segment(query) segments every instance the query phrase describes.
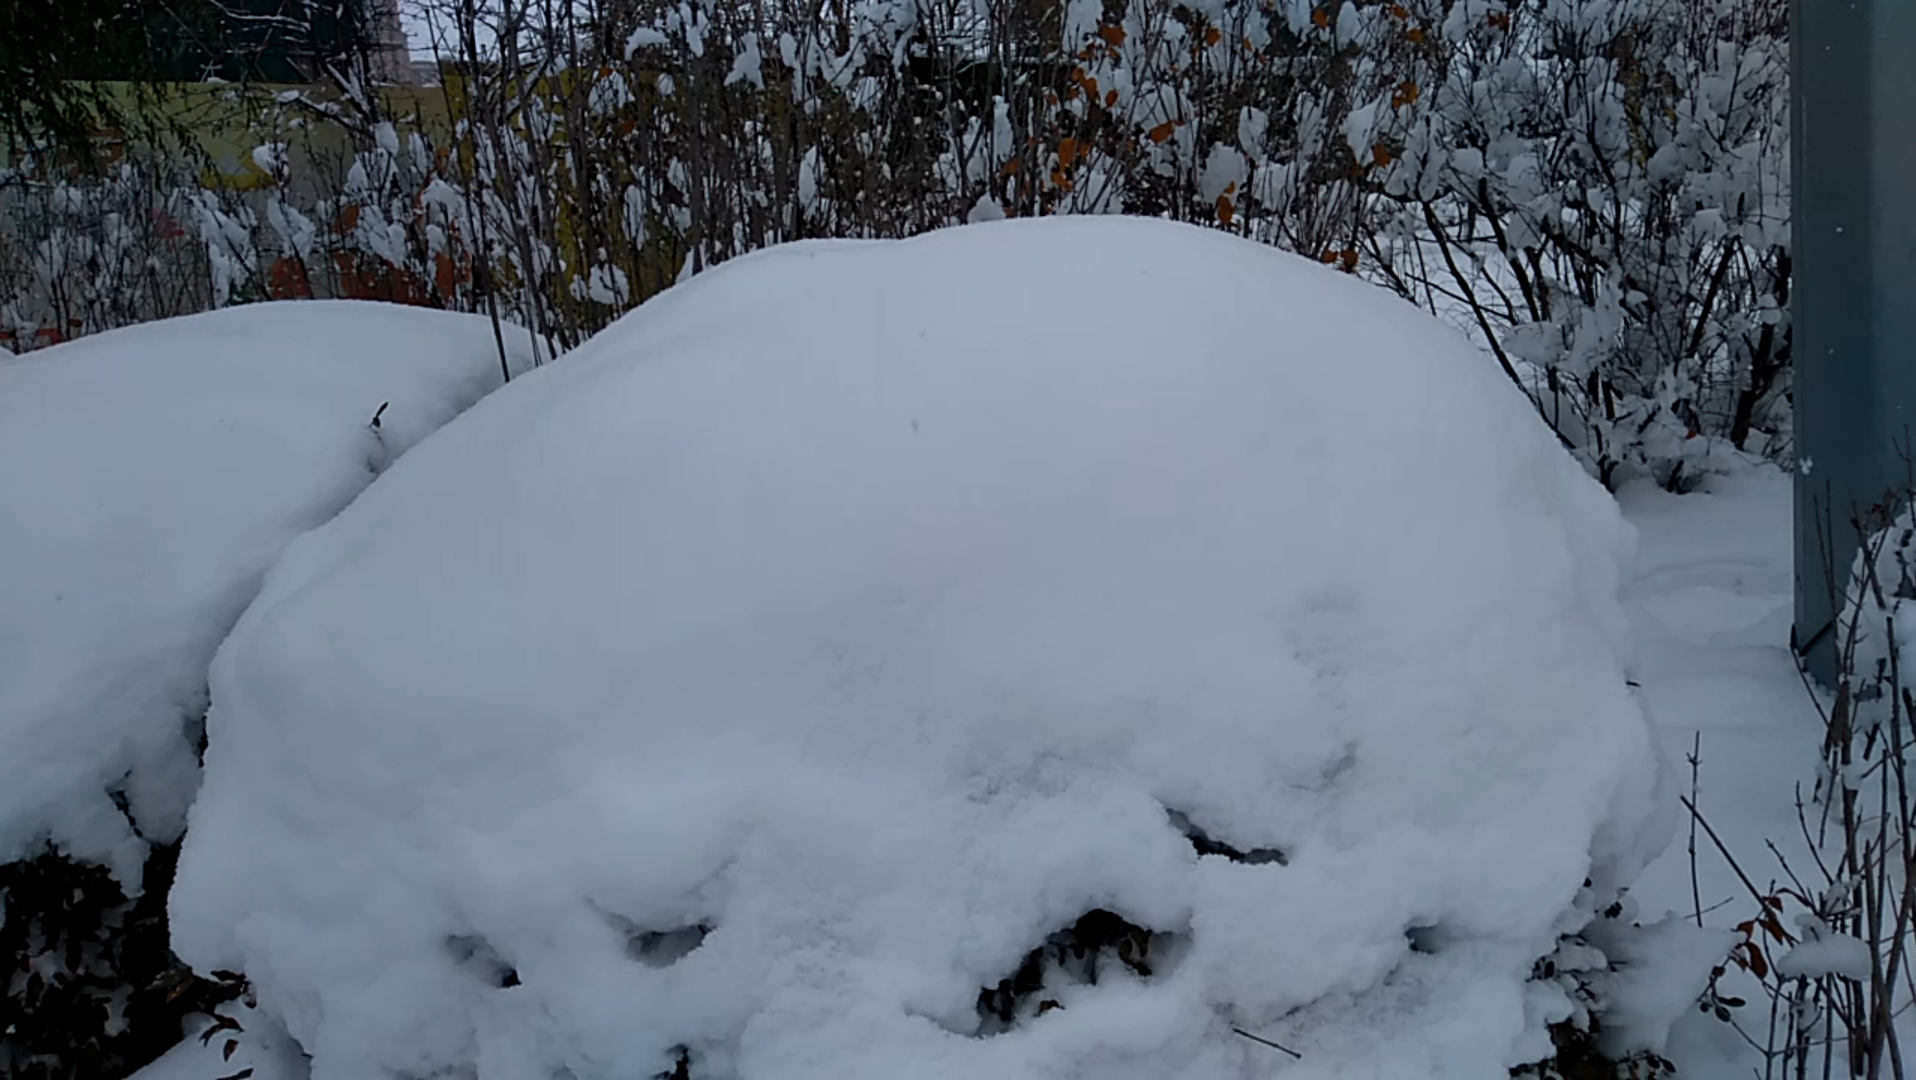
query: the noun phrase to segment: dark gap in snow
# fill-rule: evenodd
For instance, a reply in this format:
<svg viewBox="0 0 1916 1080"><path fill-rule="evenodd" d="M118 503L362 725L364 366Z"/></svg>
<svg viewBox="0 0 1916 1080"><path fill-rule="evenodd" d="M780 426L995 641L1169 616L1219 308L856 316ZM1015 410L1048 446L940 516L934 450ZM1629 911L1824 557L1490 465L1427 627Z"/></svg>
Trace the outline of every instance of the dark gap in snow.
<svg viewBox="0 0 1916 1080"><path fill-rule="evenodd" d="M653 967L666 967L675 963L701 946L711 931L711 927L701 924L666 931L648 931L629 934L627 938L627 956Z"/></svg>
<svg viewBox="0 0 1916 1080"><path fill-rule="evenodd" d="M1070 987L1098 985L1100 977L1115 973L1149 980L1177 961L1186 935L1144 928L1107 909L1091 909L1070 926L1048 936L1043 944L1026 955L1015 972L995 985L981 989L977 1000L978 1037L1001 1034L1053 1010L1064 1008Z"/></svg>
<svg viewBox="0 0 1916 1080"><path fill-rule="evenodd" d="M1166 809L1172 824L1188 839L1194 849L1200 856L1217 855L1236 863L1251 865L1276 864L1281 866L1288 864L1288 858L1281 850L1273 847L1259 847L1243 850L1212 838L1181 811L1174 809Z"/></svg>
<svg viewBox="0 0 1916 1080"><path fill-rule="evenodd" d="M1412 952L1421 954L1434 955L1444 950L1452 940L1452 935L1440 925L1413 925L1406 930L1405 936Z"/></svg>
<svg viewBox="0 0 1916 1080"><path fill-rule="evenodd" d="M205 754L208 747L206 720L209 704L204 699L196 708L190 709L184 714L183 723L187 740L194 748L196 763L203 767Z"/></svg>
<svg viewBox="0 0 1916 1080"><path fill-rule="evenodd" d="M626 957L655 968L663 968L674 964L700 947L713 929L711 925L701 922L664 930L648 930L638 922L594 905L604 919L624 936Z"/></svg>
<svg viewBox="0 0 1916 1080"><path fill-rule="evenodd" d="M477 935L452 935L447 937L445 945L454 963L489 985L502 989L520 986L520 979L515 967L505 960L489 942Z"/></svg>
<svg viewBox="0 0 1916 1080"><path fill-rule="evenodd" d="M127 786L131 779L131 770L120 776L118 781L107 788L107 794L117 810L126 821L134 836L143 840L147 839L141 829L132 810L130 800L127 794Z"/></svg>
<svg viewBox="0 0 1916 1080"><path fill-rule="evenodd" d="M673 1067L668 1071L654 1074L653 1080L691 1080L692 1076L691 1065L691 1056L688 1048L680 1045L672 1050L676 1056Z"/></svg>
<svg viewBox="0 0 1916 1080"><path fill-rule="evenodd" d="M628 934L625 940L625 955L650 967L670 967L705 943L705 934L714 933L706 924L694 927L681 927L675 931L640 931Z"/></svg>

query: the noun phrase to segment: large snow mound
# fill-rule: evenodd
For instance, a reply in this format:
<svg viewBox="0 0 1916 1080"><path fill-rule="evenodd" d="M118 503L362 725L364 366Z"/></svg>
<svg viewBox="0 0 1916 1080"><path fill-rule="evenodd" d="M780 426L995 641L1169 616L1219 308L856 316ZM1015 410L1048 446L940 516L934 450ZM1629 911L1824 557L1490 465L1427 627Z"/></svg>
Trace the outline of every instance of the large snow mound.
<svg viewBox="0 0 1916 1080"><path fill-rule="evenodd" d="M177 950L196 967L240 969L312 1057L316 1080L385 1076L626 1077L685 1071L706 1078L1490 1076L1550 1052L1543 1026L1571 1012L1560 989L1528 982L1534 964L1663 844L1657 750L1626 683L1625 624L1615 595L1634 534L1504 379L1464 338L1360 282L1252 243L1161 222L1083 219L982 224L901 242L800 244L735 261L670 291L565 358L490 397L399 463L338 518L292 545L215 661L207 773L170 903Z"/></svg>
<svg viewBox="0 0 1916 1080"><path fill-rule="evenodd" d="M253 305L122 329L0 362L0 713L0 863L14 861L49 839L75 857L106 864L128 889L137 889L146 840L176 841L197 781L196 726L204 709L208 663L286 542L340 510L391 459L500 383L502 375L490 323L480 318L370 303L301 302Z"/></svg>

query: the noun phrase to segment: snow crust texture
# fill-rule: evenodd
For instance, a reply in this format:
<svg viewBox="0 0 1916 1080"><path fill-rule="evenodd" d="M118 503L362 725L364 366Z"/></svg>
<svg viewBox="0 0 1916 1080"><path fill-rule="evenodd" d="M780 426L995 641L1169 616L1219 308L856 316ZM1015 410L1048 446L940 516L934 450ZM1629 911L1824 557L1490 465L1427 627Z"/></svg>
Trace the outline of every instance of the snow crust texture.
<svg viewBox="0 0 1916 1080"><path fill-rule="evenodd" d="M285 543L338 511L396 456L501 382L491 325L480 318L370 303L302 302L252 305L123 329L0 362L0 765L0 864L20 858L49 839L75 858L106 864L129 892L137 892L147 841L177 841L198 780L197 726L205 708L208 664Z"/></svg>
<svg viewBox="0 0 1916 1080"><path fill-rule="evenodd" d="M1550 1051L1544 1025L1570 1014L1560 989L1528 982L1532 965L1659 850L1668 830L1652 733L1626 685L1626 627L1616 592L1634 537L1609 498L1560 450L1523 398L1468 342L1412 308L1323 267L1211 232L1131 219L983 223L901 242L792 245L726 264L666 293L565 358L491 396L407 456L334 520L293 544L214 661L206 772L170 905L177 950L198 968L243 970L325 1080L387 1076L604 1077L821 1078L1493 1077Z"/></svg>

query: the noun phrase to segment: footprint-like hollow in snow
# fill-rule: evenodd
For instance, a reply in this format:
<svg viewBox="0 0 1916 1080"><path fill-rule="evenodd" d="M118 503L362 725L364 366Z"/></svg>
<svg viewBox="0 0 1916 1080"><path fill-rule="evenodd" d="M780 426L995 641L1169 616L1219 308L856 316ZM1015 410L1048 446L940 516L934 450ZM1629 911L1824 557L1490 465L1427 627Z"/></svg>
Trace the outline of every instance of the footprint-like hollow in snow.
<svg viewBox="0 0 1916 1080"><path fill-rule="evenodd" d="M628 935L626 950L629 957L653 967L667 967L679 961L701 946L712 928L703 923L664 931L642 931Z"/></svg>
<svg viewBox="0 0 1916 1080"><path fill-rule="evenodd" d="M598 909L605 920L624 937L626 957L654 968L669 967L698 949L713 930L712 925L702 922L660 929L652 928L614 912Z"/></svg>

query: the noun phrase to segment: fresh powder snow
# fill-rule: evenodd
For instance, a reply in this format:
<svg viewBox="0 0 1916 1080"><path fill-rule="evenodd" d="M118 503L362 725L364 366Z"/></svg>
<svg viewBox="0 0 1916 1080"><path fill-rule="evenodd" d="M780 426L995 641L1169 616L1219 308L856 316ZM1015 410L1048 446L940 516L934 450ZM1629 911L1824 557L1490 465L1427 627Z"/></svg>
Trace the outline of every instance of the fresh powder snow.
<svg viewBox="0 0 1916 1080"><path fill-rule="evenodd" d="M371 303L303 302L252 305L122 329L0 362L0 575L0 864L27 856L49 840L72 857L105 864L129 893L138 891L147 841L177 841L197 782L196 728L205 706L208 663L286 542L336 513L397 455L499 384L502 376L491 325L482 318Z"/></svg>
<svg viewBox="0 0 1916 1080"><path fill-rule="evenodd" d="M291 544L213 663L206 768L170 905L176 950L200 970L240 969L325 1080L391 1075L757 1078L1493 1077L1552 1051L1546 1027L1574 1011L1561 988L1531 971L1661 850L1674 817L1654 733L1628 684L1629 624L1617 595L1634 536L1610 498L1564 453L1519 391L1462 336L1350 276L1216 232L1126 218L975 224L906 241L791 245L715 267L649 303L557 363L515 381L418 446L332 521Z"/></svg>
<svg viewBox="0 0 1916 1080"><path fill-rule="evenodd" d="M1662 734L1667 754L1688 776L1684 757L1698 754L1696 802L1743 869L1760 883L1786 879L1768 844L1798 868L1815 866L1796 819L1795 794L1812 791L1825 730L1788 649L1792 604L1792 479L1785 471L1764 465L1736 474L1709 476L1700 491L1677 496L1640 481L1619 491L1620 506L1639 531L1639 552L1625 598L1637 645L1636 674L1648 712ZM1700 942L1671 941L1659 950L1653 934L1628 951L1651 962L1621 975L1610 999L1623 1007L1624 1019L1643 1012L1663 1020L1667 1005L1684 1006L1664 1050L1682 1077L1698 1080L1746 1080L1763 1072L1766 1061L1738 1031L1682 996L1696 987L1691 976L1676 978L1666 962ZM1727 930L1759 909L1739 875L1699 828L1694 869L1685 843L1674 843L1638 879L1631 893L1644 916L1694 919L1700 909L1705 926ZM1770 1002L1753 976L1726 963L1718 992L1750 1003L1737 1019L1758 1037L1765 1038ZM1659 982L1648 969L1657 966L1673 977Z"/></svg>

